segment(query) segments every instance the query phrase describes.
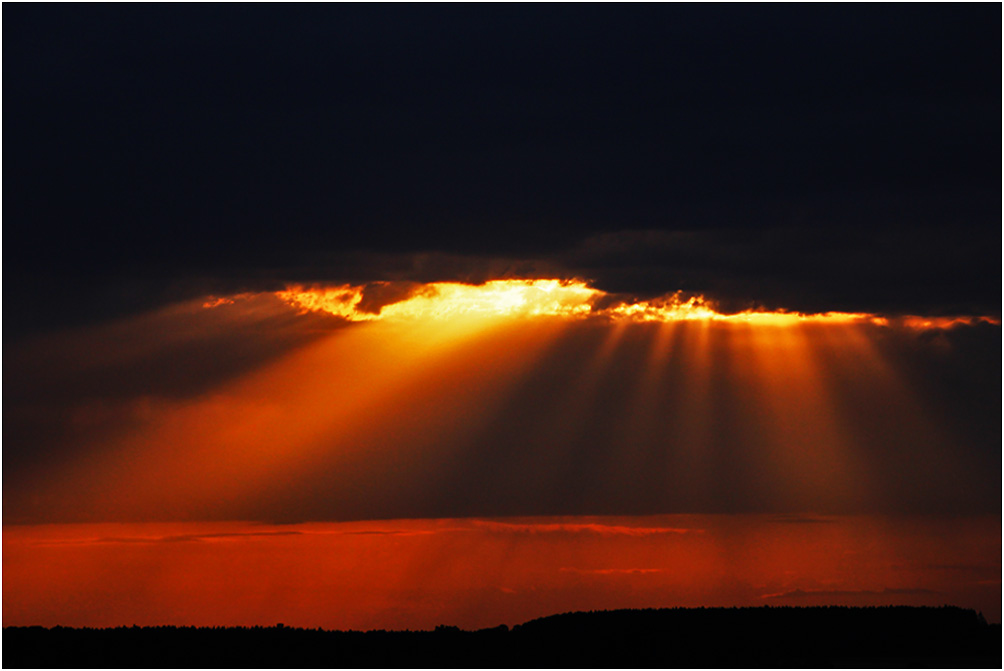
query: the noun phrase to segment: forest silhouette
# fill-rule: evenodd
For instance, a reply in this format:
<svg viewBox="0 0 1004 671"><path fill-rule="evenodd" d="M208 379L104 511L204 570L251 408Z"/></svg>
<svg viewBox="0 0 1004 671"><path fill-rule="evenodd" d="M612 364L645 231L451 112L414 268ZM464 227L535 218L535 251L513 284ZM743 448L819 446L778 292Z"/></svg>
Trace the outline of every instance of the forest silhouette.
<svg viewBox="0 0 1004 671"><path fill-rule="evenodd" d="M577 612L544 617L518 625L467 631L443 624L431 631L332 631L275 626L265 627L125 627L101 629L56 627L6 627L3 631L4 667L25 668L595 668L1001 668L1001 626L988 624L976 611L950 607L834 607L687 608Z"/></svg>

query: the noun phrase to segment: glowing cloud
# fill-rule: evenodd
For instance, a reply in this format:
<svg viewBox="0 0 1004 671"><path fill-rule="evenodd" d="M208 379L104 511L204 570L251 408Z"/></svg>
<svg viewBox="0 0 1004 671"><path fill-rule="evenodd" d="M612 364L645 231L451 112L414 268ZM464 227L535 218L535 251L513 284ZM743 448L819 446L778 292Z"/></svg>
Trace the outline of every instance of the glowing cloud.
<svg viewBox="0 0 1004 671"><path fill-rule="evenodd" d="M377 316L357 310L357 306L362 299L362 287L341 286L308 290L292 289L275 293L279 298L306 311L313 311L324 312L343 317L352 321L374 320Z"/></svg>
<svg viewBox="0 0 1004 671"><path fill-rule="evenodd" d="M729 314L720 312L714 302L701 295L686 295L681 291L648 300L628 301L594 288L580 280L534 279L491 280L479 285L449 282L429 283L374 312L360 309L366 287L347 285L331 287L291 287L275 294L278 298L303 311L325 312L352 321L443 319L462 317L512 317L557 316L572 318L602 318L614 321L643 322L716 321L765 326L791 326L805 323L899 325L913 329L943 329L961 325L974 325L981 322L1000 324L1000 319L981 316L922 317L906 316L892 318L868 313L828 312L811 314L778 310L751 309ZM218 300L206 302L205 307L218 305Z"/></svg>
<svg viewBox="0 0 1004 671"><path fill-rule="evenodd" d="M376 314L359 310L365 288L348 285L325 288L311 288L295 287L276 294L282 300L305 311L321 311L343 317L351 321L371 321L381 319L438 319L467 316L563 315L568 316L589 314L591 307L590 302L602 294L581 282L569 282L557 280L493 280L481 285L472 285L457 283L433 283L425 285L402 300L383 306Z"/></svg>

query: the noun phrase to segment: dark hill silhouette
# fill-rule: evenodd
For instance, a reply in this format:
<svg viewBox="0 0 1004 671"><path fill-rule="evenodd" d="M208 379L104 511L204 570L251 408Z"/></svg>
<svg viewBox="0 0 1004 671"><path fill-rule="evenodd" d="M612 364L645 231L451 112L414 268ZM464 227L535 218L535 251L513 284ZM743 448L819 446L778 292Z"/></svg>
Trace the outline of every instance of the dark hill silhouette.
<svg viewBox="0 0 1004 671"><path fill-rule="evenodd" d="M533 620L519 626L467 631L444 625L432 631L328 631L282 627L124 627L111 629L10 627L3 630L4 668L188 668L193 667L292 668L344 667L353 668L638 668L675 667L698 668L804 667L1001 668L1001 627L988 624L977 612L952 607L930 608L765 607L761 608L658 609L566 613Z"/></svg>

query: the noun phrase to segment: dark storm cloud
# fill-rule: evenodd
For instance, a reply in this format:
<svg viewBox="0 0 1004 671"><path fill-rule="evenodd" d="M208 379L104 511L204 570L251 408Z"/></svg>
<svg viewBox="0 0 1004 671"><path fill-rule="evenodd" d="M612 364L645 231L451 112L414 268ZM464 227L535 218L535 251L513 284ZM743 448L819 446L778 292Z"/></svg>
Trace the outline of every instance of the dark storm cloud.
<svg viewBox="0 0 1004 671"><path fill-rule="evenodd" d="M5 213L8 340L24 331L92 321L195 295L202 286L242 288L341 278L376 256L570 261L569 271L592 270L604 288L653 293L700 287L726 301L785 303L792 308L934 311L1000 306L1000 28L993 5L633 6L179 6L13 5L7 8L4 47ZM658 231L655 251L636 250L613 264L604 256L580 259L584 249L627 231ZM16 286L71 294L63 310L46 311ZM682 250L665 244L680 231L696 235ZM421 271L398 278L421 281Z"/></svg>
<svg viewBox="0 0 1004 671"><path fill-rule="evenodd" d="M917 226L911 229L883 228L767 228L756 230L623 231L591 237L558 258L577 275L592 278L597 287L613 292L629 292L646 298L666 292L668 287L703 294L718 300L725 311L736 311L752 307L782 308L810 313L832 311L922 314L1000 314L999 286L1000 260L983 266L978 261L985 236L968 229Z"/></svg>
<svg viewBox="0 0 1004 671"><path fill-rule="evenodd" d="M993 263L977 263L989 244L982 233L973 229L930 226L920 222L912 228L877 228L836 226L693 229L670 231L656 229L615 231L588 236L565 249L517 258L485 254L357 252L305 256L279 273L292 281L370 283L366 295L376 297L381 291L400 292L410 283L450 281L473 283L509 277L582 279L622 300L645 299L680 290L713 298L724 312L758 307L814 313L832 311L935 315L944 314L1000 315L999 258ZM374 303L378 306L391 300L391 295Z"/></svg>
<svg viewBox="0 0 1004 671"><path fill-rule="evenodd" d="M559 260L540 256L519 258L495 255L434 252L384 252L353 251L338 253L303 254L298 260L277 272L291 281L308 284L312 282L362 284L370 285L368 292L373 293L380 282L410 283L455 282L478 284L497 278L548 278L571 275L572 271L562 265Z"/></svg>
<svg viewBox="0 0 1004 671"><path fill-rule="evenodd" d="M382 282L369 284L364 287L362 296L355 308L361 312L371 314L379 314L384 306L405 300L411 296L419 289L420 285L411 282L399 283Z"/></svg>

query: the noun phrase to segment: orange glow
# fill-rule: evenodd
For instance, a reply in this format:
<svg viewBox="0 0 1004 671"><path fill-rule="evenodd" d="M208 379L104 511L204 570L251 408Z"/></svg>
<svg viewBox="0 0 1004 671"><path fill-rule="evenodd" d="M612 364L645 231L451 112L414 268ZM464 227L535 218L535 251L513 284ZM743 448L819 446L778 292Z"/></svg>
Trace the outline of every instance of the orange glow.
<svg viewBox="0 0 1004 671"><path fill-rule="evenodd" d="M960 326L974 326L981 323L1000 325L1001 323L1000 319L983 316L957 316L935 317L906 316L900 319L899 323L908 328L920 330L937 329L948 329Z"/></svg>
<svg viewBox="0 0 1004 671"><path fill-rule="evenodd" d="M354 321L367 321L379 319L439 319L457 317L562 315L567 316L583 315L590 311L589 304L599 293L580 282L568 282L556 280L493 280L480 285L453 283L434 283L425 285L419 290L401 301L386 305L377 314L361 312L357 309L363 295L363 288L346 285L334 288L316 289L295 288L276 294L283 300L304 310L324 311Z"/></svg>
<svg viewBox="0 0 1004 671"><path fill-rule="evenodd" d="M756 510L865 511L884 491L880 483L894 476L864 447L886 436L911 436L911 449L925 458L910 467L927 482L968 469L949 448L953 438L931 421L873 341L882 330L895 327L851 314L715 313L703 300L679 298L633 306L596 307L599 293L584 284L544 280L497 281L478 286L454 284L428 285L345 328L304 323L320 335L270 362L188 399L140 398L112 408L79 408L82 423L97 411L121 418L115 432L95 435L34 480L4 488L21 521L73 513L75 519L240 519L244 510L286 506L301 479L321 478L305 491L326 492L327 511L387 505L399 515L406 501L427 502L437 488L489 502L509 499L515 490L554 511L589 509L588 496L630 501L641 511L675 510L680 505L709 506L739 496ZM245 312L284 313L299 324L289 302L316 317L333 313L354 321L364 288L342 288L197 301L194 308L168 310L156 320L158 335L196 337L208 329L188 320L236 319ZM846 411L837 393L864 397L882 390L884 413L867 423ZM95 336L86 349L95 369L122 364L102 358L101 343L109 338ZM133 341L153 345L118 328L111 357L129 352ZM361 477L373 483L363 498L349 495ZM307 520L331 513L310 509Z"/></svg>
<svg viewBox="0 0 1004 671"><path fill-rule="evenodd" d="M832 312L813 314L806 314L781 310L769 311L752 309L727 315L717 311L713 303L702 296L694 296L684 299L681 291L667 296L648 301L619 305L606 311L614 319L620 318L644 322L652 321L656 322L706 320L745 323L767 326L791 326L806 322L845 323L869 321L874 317L867 314Z"/></svg>
<svg viewBox="0 0 1004 671"><path fill-rule="evenodd" d="M840 507L865 501L874 488L868 486L867 471L858 464L856 443L835 411L835 406L818 365L817 347L812 340L817 334L807 331L809 324L799 324L795 327L751 334L746 337L761 336L748 347L748 357L743 357L737 366L749 365L750 387L758 391L748 404L759 417L757 424L764 434L759 471L764 474L765 495L787 508L805 510L819 505ZM846 327L828 325L829 329Z"/></svg>
<svg viewBox="0 0 1004 671"><path fill-rule="evenodd" d="M363 517L382 505L400 515L407 505L427 503L439 488L457 500L510 501L518 512L514 491L553 512L589 510L589 497L632 502L633 510L715 509L716 501L738 499L755 510L862 511L885 495L882 481L903 482L863 446L906 437L918 460L909 467L926 482L972 470L950 449L952 438L916 401L875 342L888 326L858 315L835 313L814 316L764 312L721 315L697 298L604 307L611 299L584 284L554 280L499 280L482 285L430 284L373 313L358 313L363 286L211 299L166 310L136 336L123 326L96 334L75 350L56 344L75 363L89 359L86 374L126 364L161 342L169 353L180 336L193 339L257 313L291 320L285 329L308 328L319 335L261 366L188 398L146 397L75 409L82 424L98 411L117 420L112 430L78 442L36 478L4 488L19 521L58 518L69 510L75 519L233 519L298 498L296 483L316 477L309 490L332 504L300 514L314 520L348 507ZM885 411L865 423L839 396L871 397ZM363 497L349 494L362 477L372 484ZM361 322L318 321L322 314Z"/></svg>
<svg viewBox="0 0 1004 671"><path fill-rule="evenodd" d="M305 291L292 289L275 293L279 298L304 310L325 312L354 321L374 320L377 316L359 312L357 307L362 298L362 288L344 285L342 286Z"/></svg>
<svg viewBox="0 0 1004 671"><path fill-rule="evenodd" d="M103 524L4 527L4 624L289 624L343 628L491 626L574 609L713 605L947 603L976 607L1000 620L1000 518L923 519L814 516L918 509L932 490L965 511L978 462L957 449L957 431L910 379L891 348L902 340L918 351L934 338L917 338L903 329L960 328L991 320L931 320L836 313L748 312L724 316L703 299L674 296L630 305L576 281L502 280L481 285L435 284L389 293L404 298L365 312L366 286L199 299L127 321L40 342L11 359L17 366L44 361L38 394L59 387L66 368L75 384L136 369L141 377L162 361L185 376L242 342L261 338L271 355L176 393L155 393L135 379L121 396L66 401L74 426L104 426L55 445L58 458L4 487L8 524L60 520ZM721 512L702 516L497 518L490 515L677 512ZM417 520L273 525L195 520L368 520L406 516ZM207 334L232 333L237 334L202 352ZM740 515L736 511L787 512L792 516Z"/></svg>
<svg viewBox="0 0 1004 671"><path fill-rule="evenodd" d="M531 316L600 317L616 321L648 322L711 321L742 323L760 326L789 327L804 323L898 325L913 329L941 329L980 323L1001 324L999 319L983 316L925 317L915 316L890 317L866 313L828 312L804 313L781 310L750 309L735 313L721 313L713 302L701 295L685 296L682 291L649 300L624 302L579 280L533 279L491 280L479 285L445 282L425 284L403 299L386 305L373 313L359 310L366 287L348 285L315 288L293 287L275 294L282 300L304 311L321 311L353 321L369 321L389 319L441 319L459 317L526 317ZM217 299L206 303L205 307L212 307L227 299ZM596 307L603 302L608 307Z"/></svg>
<svg viewBox="0 0 1004 671"><path fill-rule="evenodd" d="M3 531L3 625L89 626L150 625L286 625L347 629L430 629L445 623L471 628L516 624L543 615L574 610L687 606L953 604L980 609L990 621L1000 621L1000 517L933 519L865 517L802 517L759 515L675 515L671 516L493 519L443 519L283 525L236 523L104 524L5 527Z"/></svg>
<svg viewBox="0 0 1004 671"><path fill-rule="evenodd" d="M193 401L146 403L137 428L91 446L78 461L54 464L45 484L34 483L32 497L54 508L85 505L100 515L116 519L149 516L158 519L197 517L223 501L267 499L270 484L323 467L331 469L368 468L384 460L405 462L436 450L437 439L445 434L453 438L474 430L502 399L509 386L533 364L539 351L555 338L562 325L552 319L535 322L531 328L486 320L414 323L367 323L337 331L269 365Z"/></svg>
<svg viewBox="0 0 1004 671"><path fill-rule="evenodd" d="M236 301L232 298L226 297L220 297L210 296L202 303L202 307L207 309L214 308L224 305L231 305Z"/></svg>

